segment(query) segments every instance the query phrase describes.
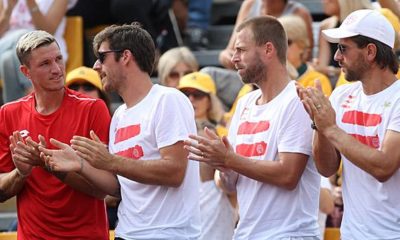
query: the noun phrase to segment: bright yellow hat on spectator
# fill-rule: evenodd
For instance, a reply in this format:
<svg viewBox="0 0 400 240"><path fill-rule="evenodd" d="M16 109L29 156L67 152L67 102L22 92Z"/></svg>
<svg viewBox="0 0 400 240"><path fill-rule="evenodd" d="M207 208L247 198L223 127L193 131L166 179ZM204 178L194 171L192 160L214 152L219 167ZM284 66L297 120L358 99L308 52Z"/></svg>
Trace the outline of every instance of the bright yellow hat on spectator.
<svg viewBox="0 0 400 240"><path fill-rule="evenodd" d="M184 76L180 79L178 89L191 88L193 88L209 94L211 93L215 95L216 93L216 86L213 80L210 75L204 73L198 72L194 72Z"/></svg>
<svg viewBox="0 0 400 240"><path fill-rule="evenodd" d="M99 72L97 72L91 68L90 68L83 66L75 69L71 71L67 74L66 81L65 85L68 87L70 85L74 83L87 82L91 83L93 85L97 88L101 90L103 90L103 89L100 77L98 73Z"/></svg>

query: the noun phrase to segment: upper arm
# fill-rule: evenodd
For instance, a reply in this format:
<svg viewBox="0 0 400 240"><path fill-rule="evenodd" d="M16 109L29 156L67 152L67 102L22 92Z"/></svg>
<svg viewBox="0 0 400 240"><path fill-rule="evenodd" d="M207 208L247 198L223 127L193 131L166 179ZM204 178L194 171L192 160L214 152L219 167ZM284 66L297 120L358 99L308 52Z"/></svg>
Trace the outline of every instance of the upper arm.
<svg viewBox="0 0 400 240"><path fill-rule="evenodd" d="M381 151L385 154L385 157L386 161L382 161L383 169L386 169L386 174L388 179L389 178L399 169L400 165L400 132L393 131L391 130L387 130L384 139L383 139Z"/></svg>
<svg viewBox="0 0 400 240"><path fill-rule="evenodd" d="M176 187L178 187L183 181L185 175L188 162L188 151L184 149L184 146L183 141L179 141L175 143L175 144L161 148L160 151L161 159L168 162L168 166L170 167L171 171L171 176L172 176L176 178Z"/></svg>
<svg viewBox="0 0 400 240"><path fill-rule="evenodd" d="M66 12L67 12L68 0L54 0L52 4L49 9L45 15L46 23L49 24L48 29L47 29L50 33L54 34L56 31L62 20L65 16Z"/></svg>
<svg viewBox="0 0 400 240"><path fill-rule="evenodd" d="M289 188L295 188L297 185L302 175L307 164L307 162L309 158L309 156L301 153L281 152L279 154L279 160L283 169L285 169L285 174L287 178L287 184Z"/></svg>

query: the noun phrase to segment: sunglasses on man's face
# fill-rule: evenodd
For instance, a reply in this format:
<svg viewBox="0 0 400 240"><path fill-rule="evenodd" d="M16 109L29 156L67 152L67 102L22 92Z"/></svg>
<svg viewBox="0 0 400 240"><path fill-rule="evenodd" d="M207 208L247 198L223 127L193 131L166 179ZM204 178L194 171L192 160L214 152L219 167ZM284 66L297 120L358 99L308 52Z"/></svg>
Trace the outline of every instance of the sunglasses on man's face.
<svg viewBox="0 0 400 240"><path fill-rule="evenodd" d="M339 51L342 55L345 54L347 47L341 44L337 44L337 47Z"/></svg>
<svg viewBox="0 0 400 240"><path fill-rule="evenodd" d="M73 90L75 91L79 91L80 88L84 89L83 90L83 91L88 92L96 90L96 87L93 85L89 83L85 83L79 84L80 83L76 83L69 85L68 88Z"/></svg>
<svg viewBox="0 0 400 240"><path fill-rule="evenodd" d="M208 96L210 94L200 91L182 91L184 95L185 94L188 98L191 96L195 99L198 100L203 99L203 98Z"/></svg>
<svg viewBox="0 0 400 240"><path fill-rule="evenodd" d="M178 79L176 78L181 78L181 77L191 73L194 71L188 71L180 72L176 71L172 71L167 75L171 78Z"/></svg>
<svg viewBox="0 0 400 240"><path fill-rule="evenodd" d="M97 52L98 59L101 64L103 64L108 53L115 53L122 52L125 50L107 50L109 51Z"/></svg>

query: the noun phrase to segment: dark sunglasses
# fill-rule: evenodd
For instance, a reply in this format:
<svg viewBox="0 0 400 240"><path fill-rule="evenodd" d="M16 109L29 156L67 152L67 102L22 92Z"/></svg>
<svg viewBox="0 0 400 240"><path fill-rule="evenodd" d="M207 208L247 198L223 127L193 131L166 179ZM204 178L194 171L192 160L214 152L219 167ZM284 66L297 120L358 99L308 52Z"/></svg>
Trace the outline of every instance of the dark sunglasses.
<svg viewBox="0 0 400 240"><path fill-rule="evenodd" d="M74 91L78 91L81 87L85 92L93 91L96 90L96 87L93 85L89 83L83 83L81 84L75 83L70 85L69 84L68 88L74 90Z"/></svg>
<svg viewBox="0 0 400 240"><path fill-rule="evenodd" d="M98 60L99 60L101 64L103 64L106 56L109 53L117 53L125 51L123 50L107 50L109 51L97 52Z"/></svg>
<svg viewBox="0 0 400 240"><path fill-rule="evenodd" d="M346 51L347 47L341 44L337 44L337 47L341 54L343 55Z"/></svg>
<svg viewBox="0 0 400 240"><path fill-rule="evenodd" d="M209 94L201 91L182 91L184 95L185 94L188 98L191 96L195 99L198 100L203 99L205 97L209 96Z"/></svg>
<svg viewBox="0 0 400 240"><path fill-rule="evenodd" d="M193 72L194 71L189 71L181 72L173 71L171 72L167 75L171 78L175 78L176 79L182 77L180 76L184 76Z"/></svg>

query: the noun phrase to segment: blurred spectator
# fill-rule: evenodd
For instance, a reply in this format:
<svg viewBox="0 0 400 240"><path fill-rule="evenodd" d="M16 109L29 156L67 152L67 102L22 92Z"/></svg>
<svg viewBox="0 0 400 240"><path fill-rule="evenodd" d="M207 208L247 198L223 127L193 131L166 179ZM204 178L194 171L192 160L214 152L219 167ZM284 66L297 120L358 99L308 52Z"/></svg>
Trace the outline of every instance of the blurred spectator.
<svg viewBox="0 0 400 240"><path fill-rule="evenodd" d="M20 63L16 55L15 47L19 37L29 31L36 29L44 30L54 35L60 47L61 52L65 61L68 57L65 40L63 38L65 26L65 14L67 10L75 5L77 0L15 0L13 1L1 0L0 5L0 77L3 81L3 101L7 102L15 100L23 96L32 90L32 84L19 70Z"/></svg>
<svg viewBox="0 0 400 240"><path fill-rule="evenodd" d="M187 43L192 50L202 50L208 48L208 39L207 35L210 22L211 9L213 0L188 0L188 16L187 31L186 35L187 39Z"/></svg>
<svg viewBox="0 0 400 240"><path fill-rule="evenodd" d="M200 189L200 211L202 228L202 232L200 238L202 240L216 239L221 240L228 240L232 239L236 220L235 210L230 201L227 194L217 187L214 180L215 168L204 163L200 163L200 178L201 182ZM222 133L218 130L221 129L220 123L224 113L222 106L216 95L216 87L214 82L210 76L204 73L194 72L181 78L178 88L189 98L194 108L198 135L205 136L204 129L206 127L218 134Z"/></svg>
<svg viewBox="0 0 400 240"><path fill-rule="evenodd" d="M325 233L327 215L332 213L334 210L334 202L332 192L332 187L330 182L328 178L322 176L321 178L320 195L319 207L318 222L320 229L321 235L321 239L323 240L324 238L324 231Z"/></svg>
<svg viewBox="0 0 400 240"><path fill-rule="evenodd" d="M106 104L110 110L110 101L108 95L104 92L99 74L98 72L90 68L82 66L75 69L71 71L67 74L66 81L65 85L70 89L77 91L93 98L99 98L103 100Z"/></svg>
<svg viewBox="0 0 400 240"><path fill-rule="evenodd" d="M323 20L320 24L319 45L318 56L313 62L314 68L318 71L327 75L331 81L334 85L340 73L340 69L338 63L334 59L334 55L337 49L337 43L330 43L325 39L321 37L321 33L323 30L338 27L341 23L347 16L350 12L360 9L371 9L373 8L370 0L322 0L322 4L324 13L330 17Z"/></svg>
<svg viewBox="0 0 400 240"><path fill-rule="evenodd" d="M199 66L197 61L195 57L191 51L186 47L177 47L169 50L162 55L159 60L157 70L158 68L158 75L160 83L163 85L176 88L178 87L180 78L185 75L193 72L198 71Z"/></svg>
<svg viewBox="0 0 400 240"><path fill-rule="evenodd" d="M118 24L129 24L136 21L141 23L145 29L149 32L158 49L162 53L173 47L177 46L176 40L170 19L169 18L168 12L172 5L172 0L153 0L149 1L137 0L110 0L110 10L113 21Z"/></svg>
<svg viewBox="0 0 400 240"><path fill-rule="evenodd" d="M235 25L235 29L242 22L247 19L252 17L266 15L270 15L276 17L280 17L285 15L294 14L300 16L305 21L307 29L307 35L309 39L310 48L305 59L309 59L311 51L310 51L313 47L312 18L307 8L300 3L293 1L289 0L247 0L243 2L238 14ZM220 53L219 58L220 63L226 68L231 69L235 69L231 61L234 49L234 41L236 37L235 30L231 36L230 40L226 48Z"/></svg>
<svg viewBox="0 0 400 240"><path fill-rule="evenodd" d="M326 96L330 95L332 91L332 87L330 81L327 76L317 71L308 63L306 58L309 47L309 43L306 30L306 26L303 20L299 17L295 15L288 15L282 17L278 19L283 26L286 32L288 40L288 64L292 65L295 68L297 76L295 78L303 87L311 86L315 86L315 80L319 80L322 86L323 91Z"/></svg>

